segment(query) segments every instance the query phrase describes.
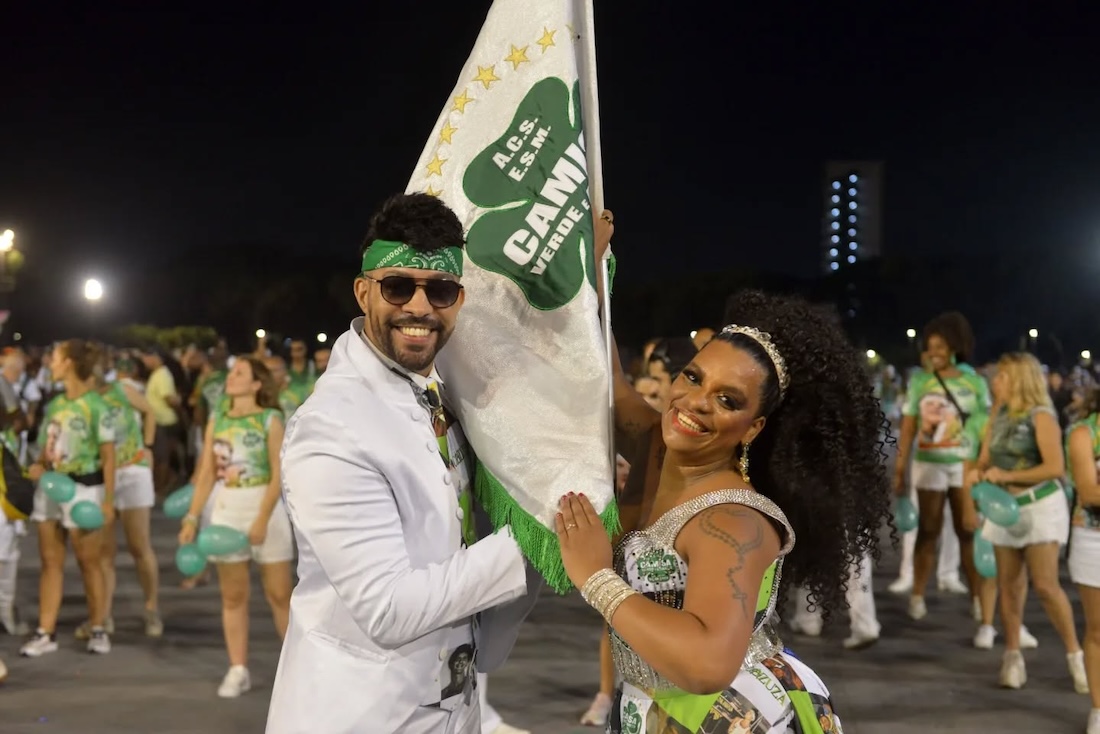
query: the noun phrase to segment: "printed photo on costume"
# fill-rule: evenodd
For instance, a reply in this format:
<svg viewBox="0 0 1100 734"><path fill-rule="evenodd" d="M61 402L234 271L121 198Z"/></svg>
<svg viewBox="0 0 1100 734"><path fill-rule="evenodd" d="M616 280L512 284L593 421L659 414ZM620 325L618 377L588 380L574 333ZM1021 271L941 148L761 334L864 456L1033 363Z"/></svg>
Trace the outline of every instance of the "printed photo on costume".
<svg viewBox="0 0 1100 734"><path fill-rule="evenodd" d="M731 689L727 689L717 699L700 726L700 731L704 734L763 734L769 730L771 724L750 701L739 693Z"/></svg>
<svg viewBox="0 0 1100 734"><path fill-rule="evenodd" d="M474 653L474 647L469 644L463 644L454 650L450 656L439 679L450 681L441 691L441 700L445 700L463 693L470 677L473 673L472 668Z"/></svg>
<svg viewBox="0 0 1100 734"><path fill-rule="evenodd" d="M918 441L923 448L946 448L958 445L963 428L962 422L957 410L945 395L938 393L929 393L921 398L919 405L919 424Z"/></svg>

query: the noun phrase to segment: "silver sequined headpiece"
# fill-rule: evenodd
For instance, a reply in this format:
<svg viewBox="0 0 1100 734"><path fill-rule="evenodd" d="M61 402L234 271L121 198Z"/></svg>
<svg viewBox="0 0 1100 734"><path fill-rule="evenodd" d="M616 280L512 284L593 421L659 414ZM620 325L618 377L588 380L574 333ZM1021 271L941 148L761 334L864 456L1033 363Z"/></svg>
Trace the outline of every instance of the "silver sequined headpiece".
<svg viewBox="0 0 1100 734"><path fill-rule="evenodd" d="M778 378L780 394L781 398L789 386L789 376L786 369L785 361L772 340L770 334L753 327L740 326L735 324L731 324L724 327L721 333L728 334L742 334L749 337L761 345L772 362Z"/></svg>

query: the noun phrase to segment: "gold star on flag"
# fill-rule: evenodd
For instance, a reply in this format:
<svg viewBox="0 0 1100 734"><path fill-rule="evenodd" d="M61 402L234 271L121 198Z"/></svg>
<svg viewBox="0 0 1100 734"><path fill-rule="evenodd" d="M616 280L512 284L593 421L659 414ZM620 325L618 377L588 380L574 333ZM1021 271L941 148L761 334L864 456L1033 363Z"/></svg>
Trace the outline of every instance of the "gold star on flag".
<svg viewBox="0 0 1100 734"><path fill-rule="evenodd" d="M489 67L481 67L479 64L478 68L479 70L473 81L482 83L485 89L489 89L492 83L501 80L495 74L494 65L490 65Z"/></svg>
<svg viewBox="0 0 1100 734"><path fill-rule="evenodd" d="M462 94L454 98L454 109L460 113L463 113L466 105L475 100L468 96L468 90L463 90Z"/></svg>
<svg viewBox="0 0 1100 734"><path fill-rule="evenodd" d="M446 161L445 159L441 159L437 153L427 166L428 174L442 175L442 169L443 165Z"/></svg>
<svg viewBox="0 0 1100 734"><path fill-rule="evenodd" d="M442 192L434 189L429 185L425 193L430 196L436 197L440 196Z"/></svg>
<svg viewBox="0 0 1100 734"><path fill-rule="evenodd" d="M512 62L514 71L518 69L521 63L528 62L527 53L529 46L525 46L522 48L518 48L512 44L511 48L511 52L505 59L505 61Z"/></svg>
<svg viewBox="0 0 1100 734"><path fill-rule="evenodd" d="M542 48L542 53L545 53L548 48L555 45L554 38L556 31L551 31L545 28L542 37L537 42Z"/></svg>
<svg viewBox="0 0 1100 734"><path fill-rule="evenodd" d="M440 131L440 137L442 141L448 144L451 144L453 134L458 130L447 121L444 126Z"/></svg>

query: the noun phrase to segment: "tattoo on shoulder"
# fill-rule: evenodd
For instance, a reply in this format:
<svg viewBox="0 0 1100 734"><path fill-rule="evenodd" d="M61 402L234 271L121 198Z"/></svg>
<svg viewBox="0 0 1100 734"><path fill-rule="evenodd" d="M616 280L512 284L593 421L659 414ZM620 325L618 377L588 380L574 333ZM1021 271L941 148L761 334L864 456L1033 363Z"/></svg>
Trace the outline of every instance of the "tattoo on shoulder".
<svg viewBox="0 0 1100 734"><path fill-rule="evenodd" d="M704 534L732 548L735 553L735 561L726 571L727 578L734 600L740 604L744 615L748 617L755 611L748 606L756 599L757 592L748 592L741 588L737 575L744 567L749 556L761 547L764 539L763 522L757 513L749 509L736 505L720 505L707 510L701 515L699 527ZM717 524L721 517L730 517L749 520L750 531L745 538L736 537Z"/></svg>

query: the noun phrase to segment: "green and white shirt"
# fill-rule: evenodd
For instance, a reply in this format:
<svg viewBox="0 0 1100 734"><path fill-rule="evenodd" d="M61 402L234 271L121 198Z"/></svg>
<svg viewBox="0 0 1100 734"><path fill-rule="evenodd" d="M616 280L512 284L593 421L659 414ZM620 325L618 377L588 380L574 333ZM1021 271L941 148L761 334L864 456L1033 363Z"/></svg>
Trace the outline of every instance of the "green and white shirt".
<svg viewBox="0 0 1100 734"><path fill-rule="evenodd" d="M274 421L281 420L280 411L269 407L258 412L236 417L230 415L225 411L219 411L211 419L214 423L212 448L214 457L215 480L222 481L227 488L255 487L268 484L271 479L271 467L268 446L268 435Z"/></svg>
<svg viewBox="0 0 1100 734"><path fill-rule="evenodd" d="M89 391L75 399L70 399L63 393L53 398L46 407L38 442L41 450L41 459L48 469L70 475L86 475L101 471L100 445L115 442L115 430L108 405L96 391Z"/></svg>
<svg viewBox="0 0 1100 734"><path fill-rule="evenodd" d="M131 466L151 466L149 454L145 446L141 414L134 409L121 385L113 382L101 396L108 407L110 419L114 427L117 451L117 464L119 468Z"/></svg>
<svg viewBox="0 0 1100 734"><path fill-rule="evenodd" d="M919 372L909 382L903 415L916 419L918 428L915 459L922 462L952 464L975 458L980 448L981 434L987 421L992 402L988 383L969 366L964 364L957 366L961 374L943 380L955 401L968 416L965 422L952 401L945 393L944 387L932 372Z"/></svg>

